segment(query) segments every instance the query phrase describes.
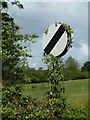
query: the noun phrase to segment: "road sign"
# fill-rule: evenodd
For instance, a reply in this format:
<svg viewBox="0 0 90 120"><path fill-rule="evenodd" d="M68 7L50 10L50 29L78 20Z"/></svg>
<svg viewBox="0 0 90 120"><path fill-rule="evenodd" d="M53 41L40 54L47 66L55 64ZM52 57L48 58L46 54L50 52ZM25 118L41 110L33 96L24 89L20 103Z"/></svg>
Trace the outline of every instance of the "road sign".
<svg viewBox="0 0 90 120"><path fill-rule="evenodd" d="M55 23L51 25L46 29L46 30L43 35L43 40L42 44L44 52L48 55L49 53L56 57L60 56L60 57L64 55L68 51L67 44L67 31L66 33L65 29L62 24L58 23L57 24Z"/></svg>

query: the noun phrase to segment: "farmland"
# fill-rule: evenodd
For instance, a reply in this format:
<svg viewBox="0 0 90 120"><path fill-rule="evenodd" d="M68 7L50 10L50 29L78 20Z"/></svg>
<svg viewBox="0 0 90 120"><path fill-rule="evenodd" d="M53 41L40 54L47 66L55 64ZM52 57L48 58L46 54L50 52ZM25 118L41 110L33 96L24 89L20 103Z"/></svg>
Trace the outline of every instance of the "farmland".
<svg viewBox="0 0 90 120"><path fill-rule="evenodd" d="M65 87L65 94L67 97L68 104L72 105L70 106L74 106L81 107L79 106L85 107L83 106L88 106L88 80L86 79L82 80L79 80L65 81L64 85ZM46 93L48 89L48 84L46 83L40 83L36 84L37 83L33 84L23 84L19 85L21 86L21 91L23 96L32 96L32 97L41 99L44 98Z"/></svg>

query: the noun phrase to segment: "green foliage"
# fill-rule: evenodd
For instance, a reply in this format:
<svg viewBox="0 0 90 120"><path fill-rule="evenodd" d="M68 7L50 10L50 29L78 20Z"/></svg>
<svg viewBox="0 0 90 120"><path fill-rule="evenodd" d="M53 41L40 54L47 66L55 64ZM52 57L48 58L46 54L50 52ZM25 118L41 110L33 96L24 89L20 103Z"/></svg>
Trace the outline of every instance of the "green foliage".
<svg viewBox="0 0 90 120"><path fill-rule="evenodd" d="M2 8L8 8L8 3L4 1L2 3Z"/></svg>
<svg viewBox="0 0 90 120"><path fill-rule="evenodd" d="M83 72L81 72L79 64L75 59L70 56L65 62L64 65L64 69L63 70L64 76L66 80L75 79L73 80L78 79L82 79L87 78L87 75Z"/></svg>
<svg viewBox="0 0 90 120"><path fill-rule="evenodd" d="M82 71L80 68L79 63L74 59L76 58L69 57L64 63L62 60L62 66L65 66L63 67L62 68L62 73L64 76L65 80L74 80L83 79L87 79L89 76L89 72L87 71ZM24 67L25 71L24 72L28 79L25 79L27 78L21 80L20 82L23 83L37 83L48 82L48 78L50 78L49 69L45 70L44 71L41 67L37 70L34 69L36 68L31 68L28 66ZM46 63L51 61L47 58L47 62L44 58L45 61L44 62ZM51 72L53 71L51 70L50 70ZM23 64L25 64L24 62Z"/></svg>
<svg viewBox="0 0 90 120"><path fill-rule="evenodd" d="M60 58L55 57L51 55L48 56L47 55L45 59L44 57L44 61L47 65L49 73L49 79L48 77L49 86L49 90L47 94L48 103L48 107L50 112L50 116L52 116L50 118L56 117L54 118L62 119L62 116L66 108L66 98L64 96L65 89L63 85L63 82L61 82L65 79L64 78L62 74L62 67L63 69L62 59Z"/></svg>
<svg viewBox="0 0 90 120"><path fill-rule="evenodd" d="M86 70L84 69L90 69L88 68L88 64L86 61L85 63L82 67L81 69L80 66L78 62L79 61L74 60L76 59L71 57L71 56L64 62L64 66L63 73L66 80L70 80L81 79L87 79L89 76L89 72Z"/></svg>
<svg viewBox="0 0 90 120"><path fill-rule="evenodd" d="M19 0L13 0L15 1L11 2L12 5L16 5L17 6L21 9L24 9L23 5L21 4Z"/></svg>
<svg viewBox="0 0 90 120"><path fill-rule="evenodd" d="M11 119L13 120L24 119L26 120L27 118L27 116L31 113L30 108L31 106L32 108L32 104L33 102L31 98L28 99L27 97L22 97L22 96L18 87L17 86L15 87L9 87L11 88L7 87L3 87L2 103L3 104L2 109L2 119L7 120ZM27 114L28 112L28 115Z"/></svg>
<svg viewBox="0 0 90 120"><path fill-rule="evenodd" d="M67 109L64 114L63 117L65 120L88 120L88 109L86 108L67 108Z"/></svg>
<svg viewBox="0 0 90 120"><path fill-rule="evenodd" d="M75 59L70 56L65 62L64 67L70 69L74 70L75 68L75 70L78 69L79 69L79 64Z"/></svg>
<svg viewBox="0 0 90 120"><path fill-rule="evenodd" d="M20 91L22 88L18 86L10 86L6 87L8 86L3 86L2 89L2 120L10 120L8 119L15 120L31 120L29 119L34 120L52 120L50 119L55 120L87 120L87 114L88 112L86 108L75 108L67 107L64 111L63 110L61 114L61 111L62 107L60 106L62 103L63 102L56 99L53 99L52 101L52 105L51 107L48 103L48 101L47 99L43 99L40 101L41 100L34 99L30 97L25 96L23 97Z"/></svg>
<svg viewBox="0 0 90 120"><path fill-rule="evenodd" d="M3 79L10 79L14 80L18 79L18 80L22 78L24 76L25 66L27 61L27 57L31 57L31 53L29 49L31 43L35 42L35 40L34 39L39 37L36 34L30 35L27 34L23 35L19 33L20 27L14 22L14 18L10 17L8 13L2 12L2 65L3 65L2 69ZM2 2L2 4L3 8L7 8L8 6L7 2ZM20 3L14 3L16 4L20 7L22 5L19 6ZM27 46L23 45L27 43L28 44ZM23 69L20 68L22 67Z"/></svg>
<svg viewBox="0 0 90 120"><path fill-rule="evenodd" d="M82 74L83 73L88 77L86 78L90 78L90 61L86 61L82 67L81 70Z"/></svg>
<svg viewBox="0 0 90 120"><path fill-rule="evenodd" d="M71 46L72 48L72 46L73 40L72 42L73 38L72 35L73 31L71 27L69 26L71 25L63 24L62 24L65 29L67 33L67 48L68 50Z"/></svg>
<svg viewBox="0 0 90 120"><path fill-rule="evenodd" d="M8 0L4 1L6 0L2 0L2 8L8 8L8 3L12 3L10 4L18 6L21 10L22 9L24 8L22 4L21 4L19 0L10 1ZM6 1L7 1L7 2L6 3Z"/></svg>
<svg viewBox="0 0 90 120"><path fill-rule="evenodd" d="M28 67L25 69L25 73L28 77L29 79L30 77L31 83L38 83L43 82L47 82L47 78L50 77L48 75L48 71L46 70L44 70L41 68L37 70L36 70L33 68Z"/></svg>
<svg viewBox="0 0 90 120"><path fill-rule="evenodd" d="M81 69L82 71L86 71L90 72L90 61L86 61L82 67Z"/></svg>

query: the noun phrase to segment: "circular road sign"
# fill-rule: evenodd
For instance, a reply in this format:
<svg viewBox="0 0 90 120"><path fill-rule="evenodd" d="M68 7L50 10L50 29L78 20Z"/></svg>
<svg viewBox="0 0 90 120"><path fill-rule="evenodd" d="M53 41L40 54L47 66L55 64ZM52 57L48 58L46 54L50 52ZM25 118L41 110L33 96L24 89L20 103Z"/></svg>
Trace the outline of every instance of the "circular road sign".
<svg viewBox="0 0 90 120"><path fill-rule="evenodd" d="M42 44L44 52L48 55L48 54L52 54L53 56L58 57L59 56L60 57L64 55L68 51L67 44L67 31L66 33L65 29L62 24L58 23L57 24L55 23L51 25L46 29L46 30L43 35L43 39Z"/></svg>

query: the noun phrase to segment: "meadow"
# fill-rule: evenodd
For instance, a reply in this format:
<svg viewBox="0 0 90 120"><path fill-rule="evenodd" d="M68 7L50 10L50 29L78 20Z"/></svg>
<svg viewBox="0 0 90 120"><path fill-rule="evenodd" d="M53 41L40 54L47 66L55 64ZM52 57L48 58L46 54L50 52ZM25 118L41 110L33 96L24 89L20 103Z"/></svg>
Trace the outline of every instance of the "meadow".
<svg viewBox="0 0 90 120"><path fill-rule="evenodd" d="M88 79L83 79L81 80L76 80L66 81L64 82L65 90L65 95L67 98L68 105L69 103L70 105L76 107L74 106L78 107L82 107L86 106L87 108L88 104ZM41 99L45 98L46 94L46 93L48 90L48 83L36 83L34 84L20 84L21 90L22 95L25 96L32 96L30 97Z"/></svg>

